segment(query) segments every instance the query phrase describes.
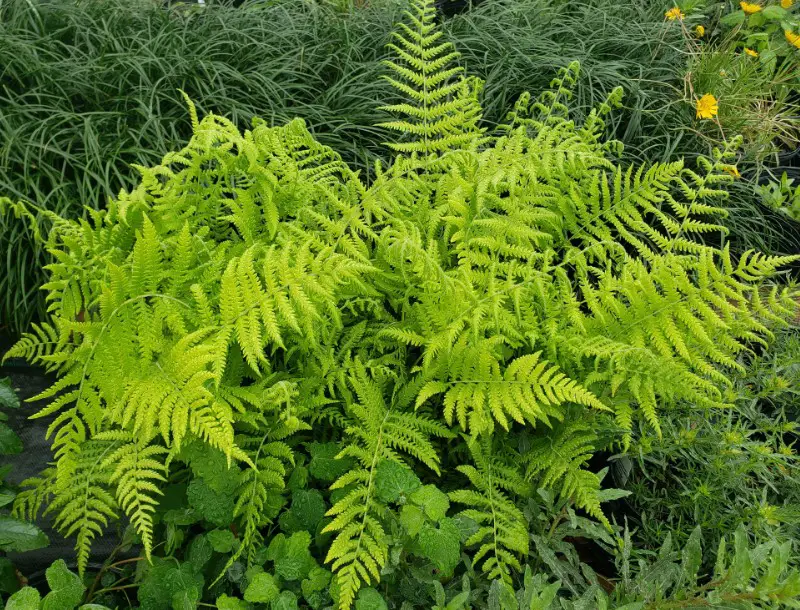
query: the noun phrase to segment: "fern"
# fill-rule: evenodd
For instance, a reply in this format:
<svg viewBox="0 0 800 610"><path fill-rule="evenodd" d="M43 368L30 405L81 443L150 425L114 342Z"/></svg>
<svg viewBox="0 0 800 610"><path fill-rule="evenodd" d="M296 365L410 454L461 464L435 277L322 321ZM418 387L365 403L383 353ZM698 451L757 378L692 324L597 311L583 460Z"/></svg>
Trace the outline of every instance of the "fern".
<svg viewBox="0 0 800 610"><path fill-rule="evenodd" d="M599 477L585 469L592 452L626 445L634 427L644 422L657 431L662 411L684 403L715 409L729 403L730 377L755 345L768 345L774 329L795 314L797 292L772 282L780 267L797 259L746 252L736 259L724 241L725 191L735 159L736 141L690 168L680 161L631 168L618 162L619 143L603 141L605 118L622 100L617 89L580 124L570 120L568 104L580 68L568 65L539 98L524 94L503 126L490 134L481 126L480 83L461 74L455 49L441 38L431 0L414 0L390 47L389 78L402 99L384 108L399 118L384 125L396 137L394 159L367 184L298 120L274 128L258 120L243 133L230 120L210 114L201 119L188 101L194 133L189 143L154 167L138 167L139 185L77 222L1 200L39 236L51 259L45 287L50 317L20 339L5 357L23 357L59 375L56 383L37 398L49 401L36 417L52 416L54 464L19 496L15 511L32 514L47 504L62 532L77 537L79 569L86 568L92 540L117 516L130 519L149 558L156 544L155 514L164 485L175 477L191 477L181 456L189 445L223 457L240 474L232 514L241 541L231 560L255 561L292 469L303 470L296 454L306 430L337 443L355 465L332 485L338 497L329 511L327 560L335 573L339 608L350 609L361 586L377 583L388 560L388 501L375 491L380 468L420 468L443 477L457 469L470 483L449 495L479 527L470 540L474 562L492 577L510 581L530 548L521 506L536 481L605 524ZM611 442L592 433L601 426L620 432ZM465 441L473 462L460 462Z"/></svg>
<svg viewBox="0 0 800 610"><path fill-rule="evenodd" d="M463 68L453 63L459 56L450 42L441 42L442 32L436 29L434 5L425 0L413 0L411 10L406 12L407 23L399 23L400 31L394 33L395 42L388 45L396 58L384 62L394 75L385 78L408 100L402 103L386 106L381 109L401 115L401 120L384 122L380 126L410 137L408 141L390 143L389 147L398 152L415 153L426 159L438 156L448 151L467 149L479 142L482 131L478 126L482 112L476 99L483 85L478 79L462 77Z"/></svg>
<svg viewBox="0 0 800 610"><path fill-rule="evenodd" d="M537 488L555 488L560 486L559 494L563 498L573 499L575 505L608 527L610 524L602 511L598 494L600 490L600 480L595 474L584 469L594 452L597 441L597 437L586 423L579 419L568 421L554 429L534 439L522 458L526 465L526 477L537 481Z"/></svg>
<svg viewBox="0 0 800 610"><path fill-rule="evenodd" d="M511 581L511 569L520 570L520 558L528 553L528 529L524 515L515 503L514 496L528 497L532 490L519 473L517 456L510 452L498 452L493 450L491 440L469 442L469 449L474 465L461 465L456 468L469 479L472 488L455 491L449 494L451 500L469 506L459 514L478 523L478 529L465 543L479 546L472 559L475 564L483 561L482 569L491 579L500 578L506 581Z"/></svg>
<svg viewBox="0 0 800 610"><path fill-rule="evenodd" d="M416 459L438 474L439 457L430 441L431 436L448 436L447 429L431 419L404 410L405 405L394 402L387 405L384 396L386 390L380 380L371 379L361 363L355 363L350 381L358 400L346 406L348 425L344 431L348 440L339 457L353 457L359 466L340 477L330 489L351 489L326 514L334 518L322 532L338 532L327 553L326 562L330 562L337 575L340 607L350 608L361 585L380 580L380 573L388 558L387 535L381 522L387 506L376 497L376 475L379 464L384 460L403 461L409 457Z"/></svg>

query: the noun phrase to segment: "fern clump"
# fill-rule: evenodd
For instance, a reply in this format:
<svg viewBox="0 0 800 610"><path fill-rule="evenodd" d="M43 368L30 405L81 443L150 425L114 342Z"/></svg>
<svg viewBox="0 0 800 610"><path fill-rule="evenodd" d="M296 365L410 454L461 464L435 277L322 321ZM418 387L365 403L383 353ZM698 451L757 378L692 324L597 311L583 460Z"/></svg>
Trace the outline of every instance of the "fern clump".
<svg viewBox="0 0 800 610"><path fill-rule="evenodd" d="M659 412L683 402L716 408L729 403L730 371L795 310L791 290L768 283L778 268L792 259L748 253L736 259L724 243L725 185L732 180L735 143L690 169L679 162L624 168L615 162L616 143L603 141L604 118L620 101L617 90L581 124L569 119L567 105L578 68L571 64L538 100L523 95L501 130L491 134L479 125L478 82L464 78L453 64L457 55L435 30L431 1L416 0L396 38L391 81L409 100L387 107L400 118L385 125L399 134L394 162L367 184L330 149L317 143L300 119L275 128L258 121L245 133L220 116L197 117L189 102L195 134L184 150L166 155L159 167L139 168L141 183L83 222L49 216L49 320L34 328L6 356L22 356L58 374L60 380L40 397L52 400L36 417L50 416L55 462L17 501L17 512L33 515L46 504L65 534L78 536L79 569L87 565L91 540L114 516L127 515L149 556L154 547L155 514L169 477L194 470L187 446L217 454L236 482L232 516L240 539L235 558L253 562L269 524L280 516L284 490L303 441L330 439L350 467L335 477L324 532L333 534L325 559L336 574L332 591L340 608L351 607L360 588L379 580L390 550L386 516L418 476L455 478L448 498L475 528L465 541L476 563L492 577L510 581L530 551L524 503L545 486L604 523L600 477L586 466L593 450L626 446L635 422L659 429Z"/></svg>

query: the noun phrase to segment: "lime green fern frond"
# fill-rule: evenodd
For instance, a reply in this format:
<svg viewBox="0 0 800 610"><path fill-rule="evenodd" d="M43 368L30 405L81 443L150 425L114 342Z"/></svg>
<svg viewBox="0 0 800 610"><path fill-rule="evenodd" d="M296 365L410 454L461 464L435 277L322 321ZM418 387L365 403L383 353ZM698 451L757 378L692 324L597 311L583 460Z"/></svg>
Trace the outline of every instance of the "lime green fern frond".
<svg viewBox="0 0 800 610"><path fill-rule="evenodd" d="M474 465L461 465L456 468L466 476L471 484L470 488L450 492L449 496L452 501L468 506L460 514L476 522L479 529L465 542L468 546L477 545L478 549L471 560L477 565L483 560L482 569L490 579L499 578L510 582L512 570L520 570L520 560L527 555L529 546L527 521L517 505L515 496L525 497L530 495L532 489L519 472L519 456L508 450L500 451L493 448L491 439L469 441L469 447Z"/></svg>
<svg viewBox="0 0 800 610"><path fill-rule="evenodd" d="M481 109L477 98L482 86L480 80L462 77L463 68L452 64L459 56L451 43L440 41L442 35L435 23L435 8L432 0L413 0L410 12L406 12L407 22L399 24L400 30L394 34L395 43L388 45L395 57L386 63L394 76L385 78L408 100L403 103L382 107L387 111L400 115L401 119L380 124L380 126L406 136L407 140L389 144L394 151L405 153L415 153L424 158L455 150L468 149L478 143L483 130L477 126L481 117Z"/></svg>
<svg viewBox="0 0 800 610"><path fill-rule="evenodd" d="M422 415L406 411L397 401L387 404L385 396L387 382L370 378L362 364L355 362L350 381L358 401L346 406L349 425L345 430L346 444L339 457L352 457L357 465L338 479L330 489L350 489L326 514L334 518L323 531L337 533L326 557L336 575L339 588L339 607L345 609L352 607L356 594L362 586L379 580L381 571L388 558L388 539L382 521L387 505L376 496L376 477L379 464L386 460L402 463L410 458L420 461L438 473L439 456L430 440L432 436L449 436L448 430L437 422Z"/></svg>
<svg viewBox="0 0 800 610"><path fill-rule="evenodd" d="M580 419L570 419L541 435L534 438L522 458L526 465L526 477L530 480L535 480L537 487L557 489L562 498L570 499L579 507L608 527L609 523L601 509L598 494L600 490L600 481L597 475L584 468L595 451L596 436L588 424Z"/></svg>

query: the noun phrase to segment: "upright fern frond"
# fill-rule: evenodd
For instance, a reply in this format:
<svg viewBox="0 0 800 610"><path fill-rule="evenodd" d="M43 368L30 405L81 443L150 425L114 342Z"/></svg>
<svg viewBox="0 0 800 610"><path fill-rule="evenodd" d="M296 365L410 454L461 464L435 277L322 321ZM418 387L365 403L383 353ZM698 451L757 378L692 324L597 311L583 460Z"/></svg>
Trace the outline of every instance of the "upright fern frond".
<svg viewBox="0 0 800 610"><path fill-rule="evenodd" d="M414 153L427 160L449 151L468 149L478 143L483 130L477 126L481 118L481 109L477 98L483 83L477 79L462 77L463 68L452 63L460 56L450 42L440 42L443 33L436 28L434 0L413 0L410 11L406 12L407 23L399 23L400 31L394 33L395 44L387 45L396 57L385 63L394 75L386 79L408 100L403 103L381 107L382 109L400 115L403 119L378 125L408 137L407 141L387 144L396 152Z"/></svg>
<svg viewBox="0 0 800 610"><path fill-rule="evenodd" d="M362 364L356 362L349 380L358 400L346 406L346 411L350 422L345 432L349 441L339 455L354 458L358 466L341 476L330 489L351 489L345 496L333 505L326 515L334 517L323 532L338 532L327 553L326 562L330 562L336 575L339 588L339 608L350 609L360 587L380 579L380 573L388 558L388 544L382 521L387 506L376 496L376 475L379 464L385 460L402 462L410 457L420 461L438 473L439 458L430 440L431 436L448 436L448 429L433 420L404 410L404 405L397 404L396 393L392 403L386 405L384 382L370 378Z"/></svg>
<svg viewBox="0 0 800 610"><path fill-rule="evenodd" d="M493 448L491 440L470 440L469 447L474 465L461 465L456 468L470 480L471 488L451 492L449 496L451 500L470 507L459 513L479 524L478 530L466 541L467 545L480 545L472 560L476 565L483 560L482 570L492 579L500 578L510 583L511 569L520 570L520 559L527 555L529 546L527 521L516 503L514 496L528 497L532 490L519 471L519 456L509 451L498 451Z"/></svg>

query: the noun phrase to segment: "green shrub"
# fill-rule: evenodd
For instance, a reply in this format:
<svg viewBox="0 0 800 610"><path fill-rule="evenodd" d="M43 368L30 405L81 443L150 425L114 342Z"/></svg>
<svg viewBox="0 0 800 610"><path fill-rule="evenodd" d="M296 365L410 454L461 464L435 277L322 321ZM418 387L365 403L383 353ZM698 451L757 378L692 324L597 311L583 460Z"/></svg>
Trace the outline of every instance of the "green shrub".
<svg viewBox="0 0 800 610"><path fill-rule="evenodd" d="M111 521L125 514L140 540L154 580L139 587L139 602L154 608L196 603L207 584L204 569L216 571L208 595L236 582L247 600L294 608L300 596L329 595L339 608L381 607L375 585L403 561L447 582L463 560L486 581L514 582L531 556L544 556L532 508L545 493L562 505L548 533L580 509L581 529L613 531L600 505L625 493L601 488L602 475L587 466L595 450L628 446L635 424L661 432L660 412L688 402L711 410L731 403L738 358L795 312L794 292L768 283L776 268L795 259L749 252L735 261L726 245L713 246L725 232L719 225L734 155L732 146L688 169L681 161L636 167L613 162L621 144L603 139L604 118L622 98L619 88L580 124L569 120L567 106L578 70L571 64L537 100L523 95L496 134L480 127L479 80L461 75L455 52L436 29L430 0L418 0L394 39L388 80L406 100L384 108L398 118L383 125L396 134L392 164L377 166L368 182L312 136L301 119L276 128L259 121L242 134L229 119L209 114L201 122L189 104L194 135L186 147L141 172L141 183L83 222L41 211L32 226L47 224L49 320L25 335L5 357L22 356L59 374L59 380L39 397L53 399L36 417L52 416L54 464L33 480L14 506L19 514L36 515L45 505L64 534L76 536L79 572L86 570L92 541ZM186 548L183 562L159 559L181 547L186 525L217 531ZM33 216L25 204L4 203L19 214Z"/></svg>

